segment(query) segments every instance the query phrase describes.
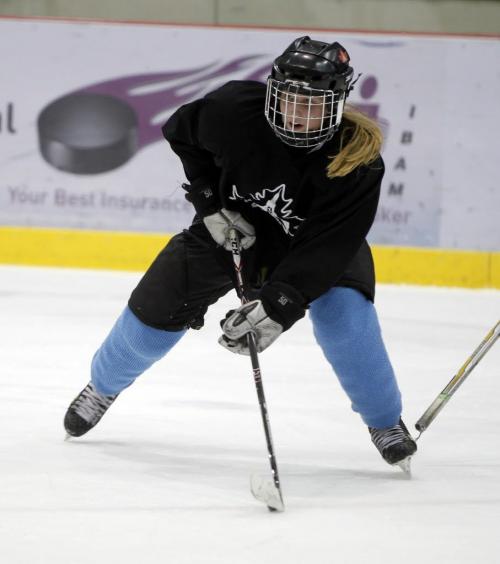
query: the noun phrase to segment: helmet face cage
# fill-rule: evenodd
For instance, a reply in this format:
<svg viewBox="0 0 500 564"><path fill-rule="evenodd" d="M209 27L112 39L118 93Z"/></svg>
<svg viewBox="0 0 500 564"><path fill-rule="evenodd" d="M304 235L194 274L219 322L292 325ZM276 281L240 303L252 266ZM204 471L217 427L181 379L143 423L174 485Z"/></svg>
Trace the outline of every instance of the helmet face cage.
<svg viewBox="0 0 500 564"><path fill-rule="evenodd" d="M266 119L275 133L282 141L291 146L298 147L313 148L321 145L333 137L340 125L346 92L342 90L329 90L310 87L306 82L290 80L281 81L270 76L267 81L265 112Z"/></svg>

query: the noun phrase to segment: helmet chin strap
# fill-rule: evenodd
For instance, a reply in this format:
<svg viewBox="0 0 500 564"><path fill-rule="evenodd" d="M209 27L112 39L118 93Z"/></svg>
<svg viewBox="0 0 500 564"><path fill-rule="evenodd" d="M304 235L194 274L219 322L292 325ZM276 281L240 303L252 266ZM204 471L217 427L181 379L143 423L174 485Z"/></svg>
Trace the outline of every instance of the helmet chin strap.
<svg viewBox="0 0 500 564"><path fill-rule="evenodd" d="M323 145L329 141L333 138L335 134L338 130L335 130L334 132L317 145L311 148L308 152L308 154L310 154L318 150L323 147Z"/></svg>
<svg viewBox="0 0 500 564"><path fill-rule="evenodd" d="M325 139L324 141L308 150L307 153L310 154L320 149L329 139Z"/></svg>

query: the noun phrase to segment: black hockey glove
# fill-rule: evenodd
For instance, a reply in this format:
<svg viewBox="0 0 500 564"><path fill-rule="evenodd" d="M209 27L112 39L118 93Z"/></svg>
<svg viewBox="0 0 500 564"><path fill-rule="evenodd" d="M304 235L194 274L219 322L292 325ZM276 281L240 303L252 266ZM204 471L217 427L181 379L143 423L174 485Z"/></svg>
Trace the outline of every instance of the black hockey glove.
<svg viewBox="0 0 500 564"><path fill-rule="evenodd" d="M239 212L228 210L223 208L215 213L203 218L204 223L213 238L219 245L223 246L226 250L231 251L232 247L229 238L229 231L233 228L237 230L240 235L240 245L242 249L247 249L252 246L255 241L255 228L243 218Z"/></svg>
<svg viewBox="0 0 500 564"><path fill-rule="evenodd" d="M282 283L276 282L264 286L260 292L258 298L241 306L237 309L229 311L221 322L221 326L224 334L219 338L219 343L230 351L238 354L249 355L247 333L254 333L257 351L262 352L276 340L282 332L287 330L299 319L305 315L304 299L294 288Z"/></svg>
<svg viewBox="0 0 500 564"><path fill-rule="evenodd" d="M182 188L188 192L185 196L186 200L192 203L198 216L202 218L214 213L220 209L221 205L217 192L216 184L218 183L201 178L194 181L190 184L182 184Z"/></svg>

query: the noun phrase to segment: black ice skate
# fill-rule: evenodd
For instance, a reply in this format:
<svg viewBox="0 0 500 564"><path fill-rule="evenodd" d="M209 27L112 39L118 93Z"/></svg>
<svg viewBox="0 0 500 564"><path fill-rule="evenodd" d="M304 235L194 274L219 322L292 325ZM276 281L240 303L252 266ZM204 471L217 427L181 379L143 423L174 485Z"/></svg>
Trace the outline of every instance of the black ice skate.
<svg viewBox="0 0 500 564"><path fill-rule="evenodd" d="M91 381L71 403L65 415L64 422L65 429L68 435L67 438L81 436L87 432L97 424L119 394L107 396L99 394L95 389Z"/></svg>
<svg viewBox="0 0 500 564"><path fill-rule="evenodd" d="M405 473L410 474L410 466L411 456L417 451L417 446L407 429L401 418L398 424L393 427L381 429L369 428L372 440L386 462L392 465L398 465Z"/></svg>

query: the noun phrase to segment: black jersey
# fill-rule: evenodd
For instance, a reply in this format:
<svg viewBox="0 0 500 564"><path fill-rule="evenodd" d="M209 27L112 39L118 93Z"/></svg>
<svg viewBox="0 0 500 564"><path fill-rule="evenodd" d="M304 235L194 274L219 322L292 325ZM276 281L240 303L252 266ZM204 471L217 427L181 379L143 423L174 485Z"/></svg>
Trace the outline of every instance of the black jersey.
<svg viewBox="0 0 500 564"><path fill-rule="evenodd" d="M340 278L362 244L374 220L384 171L381 156L369 165L360 166L344 177L328 179L326 170L331 158L337 154L341 130L330 141L317 150L289 147L277 138L267 123L264 112L266 86L261 83L250 81L232 81L202 98L179 108L163 127L164 136L181 160L188 180L193 183L202 179L214 189L220 207L239 211L256 229L255 251L259 265L268 269L270 281L279 281L290 285L300 292L308 304L326 291Z"/></svg>

